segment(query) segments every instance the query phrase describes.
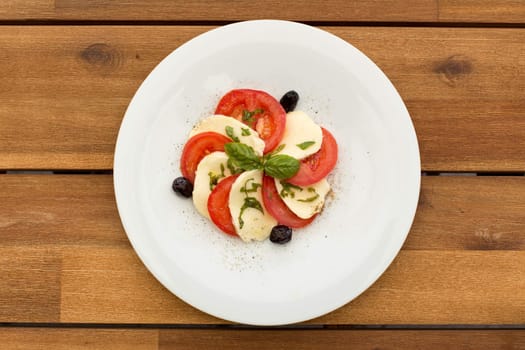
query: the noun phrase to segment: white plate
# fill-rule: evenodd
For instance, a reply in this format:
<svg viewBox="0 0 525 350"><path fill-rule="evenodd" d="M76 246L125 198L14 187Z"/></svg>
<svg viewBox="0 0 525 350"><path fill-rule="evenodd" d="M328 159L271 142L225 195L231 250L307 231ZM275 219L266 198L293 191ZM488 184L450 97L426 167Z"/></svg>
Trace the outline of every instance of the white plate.
<svg viewBox="0 0 525 350"><path fill-rule="evenodd" d="M146 266L163 285L180 298L202 311L227 320L254 325L282 325L307 320L327 313L349 302L370 286L385 270L401 248L411 225L417 205L420 183L420 169L418 145L411 119L400 97L391 83L375 64L354 47L336 36L315 28L293 22L263 20L244 22L221 27L196 37L174 51L155 68L143 83L130 103L120 129L115 153L114 182L118 209L126 232L135 250ZM176 196L171 189L171 181L179 175L179 160L182 147L192 126L201 119L211 114L220 96L234 88L252 88L266 90L277 98L292 88L302 96L297 108L308 112L321 125L332 131L339 144L340 160L330 180L334 189L334 196L314 223L306 228L296 230L291 243L281 246L269 242L247 244L221 233L209 222L198 215L191 201Z"/></svg>

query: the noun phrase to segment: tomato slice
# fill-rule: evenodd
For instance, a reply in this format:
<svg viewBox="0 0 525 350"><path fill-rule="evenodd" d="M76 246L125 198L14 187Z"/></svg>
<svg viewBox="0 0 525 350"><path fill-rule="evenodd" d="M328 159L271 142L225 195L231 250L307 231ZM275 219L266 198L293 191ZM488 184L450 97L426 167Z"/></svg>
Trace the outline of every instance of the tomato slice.
<svg viewBox="0 0 525 350"><path fill-rule="evenodd" d="M299 171L292 177L286 180L289 183L299 186L307 186L318 182L327 176L333 169L337 163L338 153L338 147L335 139L332 134L322 127L323 139L320 150L314 154L301 160Z"/></svg>
<svg viewBox="0 0 525 350"><path fill-rule="evenodd" d="M266 92L257 90L245 89L237 89L229 92L220 100L216 109L215 114L220 114L230 116L244 123L257 131L259 135L265 142L264 154L272 151L279 143L283 136L286 122L286 112L277 100Z"/></svg>
<svg viewBox="0 0 525 350"><path fill-rule="evenodd" d="M299 217L290 210L281 198L278 192L273 178L266 175L263 177L262 193L264 205L267 211L281 224L294 228L298 228L303 227L311 223L314 219L316 215L313 216L307 219L303 219Z"/></svg>
<svg viewBox="0 0 525 350"><path fill-rule="evenodd" d="M233 141L226 136L213 132L203 132L191 137L186 143L182 152L180 164L180 168L182 175L188 179L193 185L195 177L195 173L199 163L206 155L216 151L224 151L224 145Z"/></svg>
<svg viewBox="0 0 525 350"><path fill-rule="evenodd" d="M227 234L237 236L232 220L229 207L229 196L231 188L238 175L233 175L226 178L219 182L208 197L208 209L212 222L220 229Z"/></svg>

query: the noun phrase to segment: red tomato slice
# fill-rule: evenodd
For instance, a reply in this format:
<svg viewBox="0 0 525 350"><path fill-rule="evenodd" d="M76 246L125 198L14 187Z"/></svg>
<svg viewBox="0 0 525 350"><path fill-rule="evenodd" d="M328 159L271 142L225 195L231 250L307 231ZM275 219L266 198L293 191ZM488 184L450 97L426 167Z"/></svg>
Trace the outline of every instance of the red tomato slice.
<svg viewBox="0 0 525 350"><path fill-rule="evenodd" d="M229 204L229 196L231 188L238 175L234 175L226 178L219 182L217 186L213 190L209 196L207 205L211 220L220 229L227 234L237 236L236 232L232 222L232 218L228 204Z"/></svg>
<svg viewBox="0 0 525 350"><path fill-rule="evenodd" d="M283 136L286 122L286 112L277 100L266 92L257 90L245 89L237 89L229 92L220 100L216 109L215 114L220 114L230 116L244 123L257 131L259 135L265 142L264 154L272 151L279 143Z"/></svg>
<svg viewBox="0 0 525 350"><path fill-rule="evenodd" d="M299 186L307 186L315 183L321 180L325 177L332 171L336 164L338 156L338 147L335 139L330 132L323 128L322 127L323 137L322 144L320 150L314 154L302 160L299 170L296 175L286 180L291 184Z"/></svg>
<svg viewBox="0 0 525 350"><path fill-rule="evenodd" d="M180 167L182 175L188 179L193 185L195 177L195 172L200 161L207 155L216 151L224 151L224 145L233 141L226 136L213 132L203 132L191 137L186 143L182 152Z"/></svg>
<svg viewBox="0 0 525 350"><path fill-rule="evenodd" d="M281 224L294 228L304 227L312 222L316 215L312 216L311 218L305 219L300 218L290 210L281 198L278 192L273 178L265 175L263 179L262 193L264 205L267 211Z"/></svg>

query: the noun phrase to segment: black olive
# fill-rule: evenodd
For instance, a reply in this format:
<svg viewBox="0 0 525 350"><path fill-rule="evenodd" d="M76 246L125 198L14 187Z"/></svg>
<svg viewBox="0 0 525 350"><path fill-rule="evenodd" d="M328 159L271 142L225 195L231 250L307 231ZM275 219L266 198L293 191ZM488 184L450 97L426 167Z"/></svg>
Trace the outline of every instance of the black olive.
<svg viewBox="0 0 525 350"><path fill-rule="evenodd" d="M280 103L284 109L287 113L293 111L295 108L298 102L299 98L299 96L297 92L293 90L291 90L284 94L280 100Z"/></svg>
<svg viewBox="0 0 525 350"><path fill-rule="evenodd" d="M173 181L172 185L172 189L177 193L183 196L188 198L192 196L193 189L193 185L187 178L183 177L178 177Z"/></svg>
<svg viewBox="0 0 525 350"><path fill-rule="evenodd" d="M284 244L288 242L292 239L292 230L290 227L283 225L278 225L273 227L271 232L270 239L271 242L279 244Z"/></svg>

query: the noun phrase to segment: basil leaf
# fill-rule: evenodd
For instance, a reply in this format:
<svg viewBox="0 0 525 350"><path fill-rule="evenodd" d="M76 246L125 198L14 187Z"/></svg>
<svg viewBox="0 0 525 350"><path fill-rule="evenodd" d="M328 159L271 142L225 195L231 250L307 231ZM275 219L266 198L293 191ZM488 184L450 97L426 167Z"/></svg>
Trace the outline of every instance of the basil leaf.
<svg viewBox="0 0 525 350"><path fill-rule="evenodd" d="M214 174L214 173L210 171L208 174L209 178L209 188L211 192L218 183L220 179L224 177L219 174Z"/></svg>
<svg viewBox="0 0 525 350"><path fill-rule="evenodd" d="M306 141L304 142L296 145L296 146L303 150L305 150L311 146L315 144L315 141Z"/></svg>
<svg viewBox="0 0 525 350"><path fill-rule="evenodd" d="M240 168L236 166L232 160L232 158L228 158L227 165L227 166L233 176L234 175L239 174L243 172L243 169Z"/></svg>
<svg viewBox="0 0 525 350"><path fill-rule="evenodd" d="M244 220L242 218L242 214L243 216L245 210L249 208L252 208L258 210L262 213L264 214L264 212L261 204L256 198L252 197L246 197L245 199L244 197L244 202L241 208L238 218L240 228L243 228L244 224Z"/></svg>
<svg viewBox="0 0 525 350"><path fill-rule="evenodd" d="M265 162L270 158L277 154L278 153L283 150L286 145L284 144L282 144L277 147L277 148L263 156L263 162Z"/></svg>
<svg viewBox="0 0 525 350"><path fill-rule="evenodd" d="M305 199L298 199L298 201L303 202L312 202L319 198L319 194L317 194L313 196Z"/></svg>
<svg viewBox="0 0 525 350"><path fill-rule="evenodd" d="M233 127L229 126L226 126L225 129L225 131L228 137L229 137L235 142L240 142L239 138L235 136L234 132Z"/></svg>
<svg viewBox="0 0 525 350"><path fill-rule="evenodd" d="M280 196L283 198L290 196L291 198L295 198L295 191L293 190L296 190L300 192L304 190L300 187L289 183L284 181L280 181L281 185L282 185L282 189L280 192Z"/></svg>
<svg viewBox="0 0 525 350"><path fill-rule="evenodd" d="M267 175L279 179L286 179L291 177L295 175L298 171L300 166L300 162L296 159L288 155L282 155L278 154L270 158L265 162L264 169Z"/></svg>
<svg viewBox="0 0 525 350"><path fill-rule="evenodd" d="M254 193L258 191L256 190L262 186L262 185L258 183L254 182L254 178L251 178L247 180L245 184L240 190L240 192L246 194L244 195L248 196L248 193ZM251 180L252 181L251 186L251 188L248 188L248 184Z"/></svg>
<svg viewBox="0 0 525 350"><path fill-rule="evenodd" d="M243 207L248 208L252 208L258 210L262 213L264 213L261 203L255 198L253 197L246 197L244 200Z"/></svg>
<svg viewBox="0 0 525 350"><path fill-rule="evenodd" d="M258 108L253 111L245 110L242 111L242 119L244 122L253 123L254 121L254 117L257 113L258 114L264 113L264 110L260 108Z"/></svg>
<svg viewBox="0 0 525 350"><path fill-rule="evenodd" d="M242 120L245 122L251 122L253 121L253 117L254 113L247 110L243 110L242 115Z"/></svg>
<svg viewBox="0 0 525 350"><path fill-rule="evenodd" d="M254 149L247 145L240 143L234 142L225 144L225 151L228 156L231 160L231 165L235 167L240 168L244 170L248 170L261 169L262 165L260 158L256 155Z"/></svg>
<svg viewBox="0 0 525 350"><path fill-rule="evenodd" d="M274 155L278 153L283 150L286 145L284 144L279 145L276 149L274 149L271 153L271 155Z"/></svg>
<svg viewBox="0 0 525 350"><path fill-rule="evenodd" d="M251 133L249 129L247 128L241 128L241 135L243 136L247 136L251 135Z"/></svg>

